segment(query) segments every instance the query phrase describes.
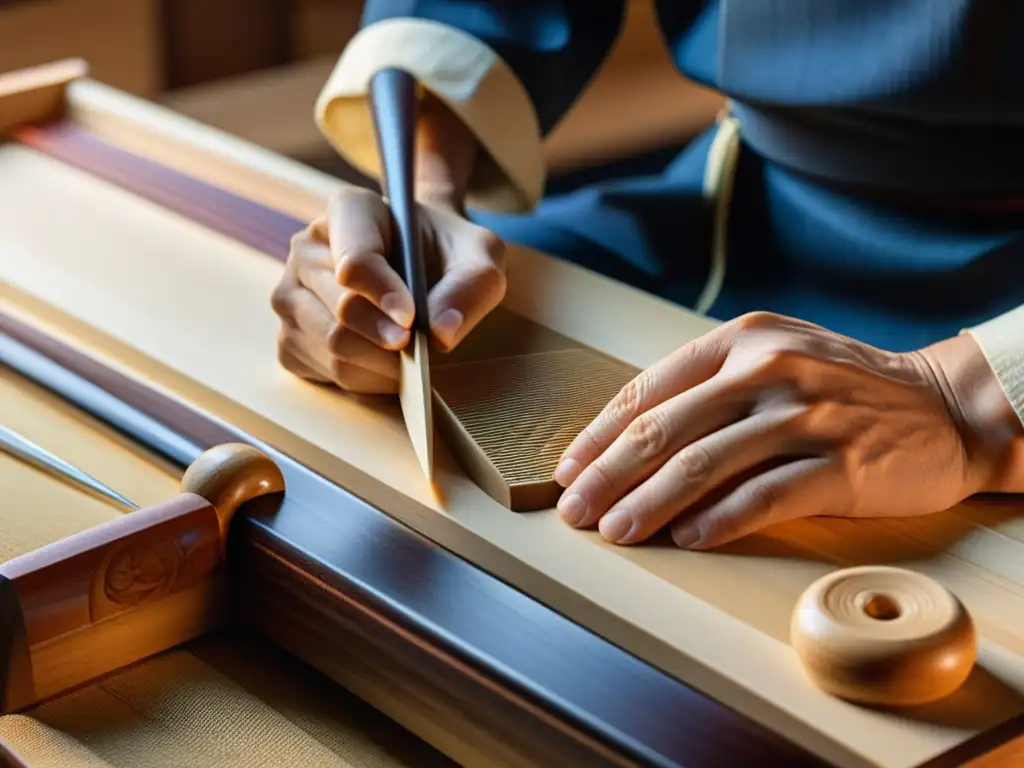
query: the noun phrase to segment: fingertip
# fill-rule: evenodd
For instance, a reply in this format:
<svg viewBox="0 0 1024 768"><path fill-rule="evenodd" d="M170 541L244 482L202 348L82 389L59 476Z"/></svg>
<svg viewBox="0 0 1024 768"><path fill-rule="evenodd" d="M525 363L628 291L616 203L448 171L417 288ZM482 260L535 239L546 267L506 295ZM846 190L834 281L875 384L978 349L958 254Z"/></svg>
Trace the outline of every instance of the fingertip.
<svg viewBox="0 0 1024 768"><path fill-rule="evenodd" d="M568 488L578 477L582 470L581 464L573 458L563 456L554 474L554 479L557 484L564 488Z"/></svg>
<svg viewBox="0 0 1024 768"><path fill-rule="evenodd" d="M682 549L691 549L696 548L702 537L702 533L699 527L693 520L688 519L684 521L675 523L671 527L671 537L676 546Z"/></svg>
<svg viewBox="0 0 1024 768"><path fill-rule="evenodd" d="M444 347L450 350L457 344L459 332L462 328L465 321L464 315L458 310L451 307L439 313L432 321L431 325L434 336Z"/></svg>
<svg viewBox="0 0 1024 768"><path fill-rule="evenodd" d="M415 314L415 308L408 293L396 291L384 294L381 298L380 309L399 326L407 331L411 329Z"/></svg>
<svg viewBox="0 0 1024 768"><path fill-rule="evenodd" d="M378 324L378 331L380 339L384 348L390 351L397 351L402 349L408 345L410 337L410 331L400 326L388 319L381 318Z"/></svg>
<svg viewBox="0 0 1024 768"><path fill-rule="evenodd" d="M598 529L602 536L611 543L624 544L634 543L639 532L631 514L623 509L611 511L602 517L598 524Z"/></svg>

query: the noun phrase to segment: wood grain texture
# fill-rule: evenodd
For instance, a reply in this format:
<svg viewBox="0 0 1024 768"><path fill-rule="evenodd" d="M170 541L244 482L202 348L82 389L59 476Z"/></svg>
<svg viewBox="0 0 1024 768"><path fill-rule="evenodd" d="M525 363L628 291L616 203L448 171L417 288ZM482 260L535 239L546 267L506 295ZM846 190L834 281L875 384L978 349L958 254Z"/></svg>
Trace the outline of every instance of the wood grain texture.
<svg viewBox="0 0 1024 768"><path fill-rule="evenodd" d="M558 760L591 746L584 765L621 764L680 766L726 766L745 759L767 766L821 765L814 757L621 650L418 535L293 460L271 450L286 479L288 494L277 508L268 501L249 504L233 530L232 573L243 621L286 642L294 653L344 683L358 687L374 705L435 746L486 752L500 765L521 765L531 754L537 765L573 765ZM194 449L248 438L180 401L165 396L6 313L0 311L0 331L14 342L2 363L18 368L34 351L58 363L78 381L94 384L117 396L119 407L106 410L99 401L81 406L143 442L153 442L145 416L173 426ZM284 605L297 623L292 627L260 609ZM412 701L438 702L428 717ZM544 751L551 744L562 746L570 752ZM241 587L254 578L264 589ZM501 712L496 724L488 711ZM267 577L275 567L282 578ZM501 734L515 733L513 744Z"/></svg>
<svg viewBox="0 0 1024 768"><path fill-rule="evenodd" d="M583 347L504 356L499 346L492 358L438 367L433 374L433 384L439 399L439 425L466 473L500 503L516 512L552 508L562 490L552 478L559 459L572 440L598 415L605 406L639 371Z"/></svg>

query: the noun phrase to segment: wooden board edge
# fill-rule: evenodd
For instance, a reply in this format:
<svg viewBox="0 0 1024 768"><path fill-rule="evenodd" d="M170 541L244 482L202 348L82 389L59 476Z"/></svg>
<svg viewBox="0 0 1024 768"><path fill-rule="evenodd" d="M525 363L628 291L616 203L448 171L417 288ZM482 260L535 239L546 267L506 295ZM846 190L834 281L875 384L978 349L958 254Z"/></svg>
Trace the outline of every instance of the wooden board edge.
<svg viewBox="0 0 1024 768"><path fill-rule="evenodd" d="M15 127L26 124L35 124L49 122L59 117L64 111L66 104L66 95L69 84L88 75L88 65L80 59L67 59L49 64L26 68L0 74L0 140L6 138Z"/></svg>
<svg viewBox="0 0 1024 768"><path fill-rule="evenodd" d="M918 768L1017 768L1024 763L1024 714L1020 714L975 736L970 739L916 767Z"/></svg>
<svg viewBox="0 0 1024 768"><path fill-rule="evenodd" d="M0 768L30 768L29 764L20 756L13 746L0 737Z"/></svg>
<svg viewBox="0 0 1024 768"><path fill-rule="evenodd" d="M434 421L445 447L450 451L462 470L474 482L492 498L507 508L511 508L512 501L508 485L490 459L466 430L439 393L434 389L433 396L433 405Z"/></svg>

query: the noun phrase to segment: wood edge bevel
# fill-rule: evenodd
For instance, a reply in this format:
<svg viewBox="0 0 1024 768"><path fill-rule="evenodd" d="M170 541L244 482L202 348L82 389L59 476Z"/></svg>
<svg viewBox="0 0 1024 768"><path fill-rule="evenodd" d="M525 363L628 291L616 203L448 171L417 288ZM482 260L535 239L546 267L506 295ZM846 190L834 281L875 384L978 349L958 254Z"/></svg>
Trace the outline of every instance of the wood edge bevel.
<svg viewBox="0 0 1024 768"><path fill-rule="evenodd" d="M82 59L66 59L57 62L11 71L0 75L0 140L5 138L19 125L44 123L59 118L66 110L66 95L69 84L88 75L88 66Z"/></svg>
<svg viewBox="0 0 1024 768"><path fill-rule="evenodd" d="M11 744L2 738L0 738L0 767L5 768L30 768L29 764L20 756Z"/></svg>
<svg viewBox="0 0 1024 768"><path fill-rule="evenodd" d="M433 394L435 423L446 447L451 453L462 471L488 495L504 507L511 509L512 499L510 488L494 464L453 413L436 389Z"/></svg>
<svg viewBox="0 0 1024 768"><path fill-rule="evenodd" d="M986 730L917 766L917 768L1011 768L1019 763L1003 760L997 753L1005 747L1024 740L1024 713L1018 715ZM1012 761L1024 755L1024 745L1019 754L1009 756Z"/></svg>

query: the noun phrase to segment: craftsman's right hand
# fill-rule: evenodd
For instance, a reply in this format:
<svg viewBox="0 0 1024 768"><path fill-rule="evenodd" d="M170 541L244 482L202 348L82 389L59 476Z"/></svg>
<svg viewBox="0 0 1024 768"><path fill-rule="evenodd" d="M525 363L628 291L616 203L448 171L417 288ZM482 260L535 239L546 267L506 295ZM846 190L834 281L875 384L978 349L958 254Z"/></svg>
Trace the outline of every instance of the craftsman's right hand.
<svg viewBox="0 0 1024 768"><path fill-rule="evenodd" d="M388 207L379 194L360 188L348 188L333 198L326 213L293 238L285 272L272 297L272 305L282 322L279 337L279 361L291 373L309 380L332 383L345 390L363 394L392 394L398 391L399 351L408 344L414 316L414 302L400 275L389 265L391 231ZM503 241L446 206L421 204L418 211L428 275L436 279L428 295L429 323L435 346L450 352L503 299L506 288Z"/></svg>

